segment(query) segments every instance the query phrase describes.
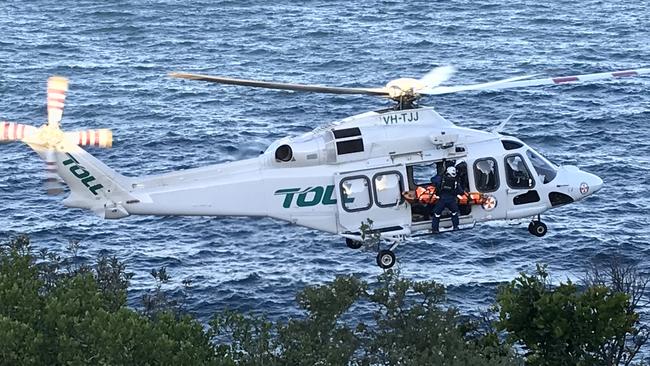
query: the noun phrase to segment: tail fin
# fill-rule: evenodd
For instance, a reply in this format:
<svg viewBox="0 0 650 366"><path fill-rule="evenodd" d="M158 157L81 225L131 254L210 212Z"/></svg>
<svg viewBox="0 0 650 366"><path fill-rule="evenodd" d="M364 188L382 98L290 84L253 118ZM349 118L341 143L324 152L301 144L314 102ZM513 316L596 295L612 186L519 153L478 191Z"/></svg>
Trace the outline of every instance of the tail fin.
<svg viewBox="0 0 650 366"><path fill-rule="evenodd" d="M130 213L123 207L126 202L134 200L133 196L129 193L130 179L116 172L81 148L73 144L65 144L65 151L55 150L55 157L57 173L70 189L70 195L63 202L66 207L82 208L91 210L101 217L110 219L126 217ZM41 157L45 158L46 151L38 146L29 144Z"/></svg>

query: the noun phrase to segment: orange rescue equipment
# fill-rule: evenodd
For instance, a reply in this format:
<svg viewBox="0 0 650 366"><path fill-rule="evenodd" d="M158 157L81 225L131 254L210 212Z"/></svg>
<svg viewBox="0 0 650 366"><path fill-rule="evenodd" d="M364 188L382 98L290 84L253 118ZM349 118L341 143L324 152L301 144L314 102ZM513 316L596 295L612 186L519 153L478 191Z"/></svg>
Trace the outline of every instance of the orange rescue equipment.
<svg viewBox="0 0 650 366"><path fill-rule="evenodd" d="M439 198L436 194L436 189L434 185L430 185L425 188L420 186L416 187L415 195L418 201L422 204L426 205L435 204Z"/></svg>
<svg viewBox="0 0 650 366"><path fill-rule="evenodd" d="M415 191L407 191L403 192L403 196L408 202L412 204L417 202L424 205L430 205L434 204L439 200L439 196L435 195L437 191L434 185L430 185L425 187L419 186L416 187ZM457 195L458 205L482 205L490 200L491 196L477 192L466 192L460 195Z"/></svg>
<svg viewBox="0 0 650 366"><path fill-rule="evenodd" d="M457 196L458 200L458 204L463 205L473 204L474 205L480 205L486 202L487 198L488 197L478 192L466 192L462 195Z"/></svg>

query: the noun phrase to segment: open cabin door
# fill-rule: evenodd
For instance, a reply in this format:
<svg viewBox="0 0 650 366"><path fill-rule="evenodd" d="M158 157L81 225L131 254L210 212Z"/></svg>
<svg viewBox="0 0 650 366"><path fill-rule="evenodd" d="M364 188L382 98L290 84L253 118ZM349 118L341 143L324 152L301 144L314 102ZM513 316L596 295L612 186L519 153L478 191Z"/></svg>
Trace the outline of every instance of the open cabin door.
<svg viewBox="0 0 650 366"><path fill-rule="evenodd" d="M368 219L373 220L372 229L381 232L382 236L387 237L410 234L411 216L411 211L401 194L407 189L406 170L405 165L401 164L387 167L339 173L335 177L335 184L337 197L339 233L352 238L359 236L362 223L367 223Z"/></svg>

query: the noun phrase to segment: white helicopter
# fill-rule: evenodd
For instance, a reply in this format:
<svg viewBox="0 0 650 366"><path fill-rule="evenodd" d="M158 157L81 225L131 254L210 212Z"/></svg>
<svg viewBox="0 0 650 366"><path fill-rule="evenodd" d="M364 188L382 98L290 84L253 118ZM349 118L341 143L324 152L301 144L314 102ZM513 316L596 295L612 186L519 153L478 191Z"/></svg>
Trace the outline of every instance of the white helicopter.
<svg viewBox="0 0 650 366"><path fill-rule="evenodd" d="M60 76L48 79L48 122L39 128L17 123L0 122L0 142L23 141L45 159L47 166L46 188L50 194L63 193L62 178L71 193L62 203L68 207L88 209L109 220L136 215L264 216L343 236L350 248L360 248L369 232L380 238L386 249L378 249L377 264L382 268L390 268L397 262L393 250L409 236L432 234L429 208L409 199L409 192L431 184L429 178L452 164L456 167L461 184L469 194L460 197L460 224L463 229L471 228L478 222L533 217L528 230L536 236L546 235L547 227L540 219L540 214L551 208L578 201L598 191L603 185L601 178L572 166L557 166L515 137L460 127L443 118L432 108L417 106L416 102L422 95L436 95L466 91L562 84L637 76L650 73L650 68L551 78L536 79L526 76L486 83L457 86L439 86L455 72L451 66L438 67L420 79L403 78L391 81L386 86L377 88L350 88L269 82L173 72L173 77L245 86L310 92L372 95L391 99L397 103L393 108L364 113L346 118L297 137L286 137L272 143L265 152L255 158L150 176L128 177L119 174L85 151L82 147L112 147L112 133L107 129L63 132L60 127L68 81ZM451 219L443 213L440 232L451 230ZM370 231L361 230L363 223L373 222ZM254 197L245 193L255 191Z"/></svg>

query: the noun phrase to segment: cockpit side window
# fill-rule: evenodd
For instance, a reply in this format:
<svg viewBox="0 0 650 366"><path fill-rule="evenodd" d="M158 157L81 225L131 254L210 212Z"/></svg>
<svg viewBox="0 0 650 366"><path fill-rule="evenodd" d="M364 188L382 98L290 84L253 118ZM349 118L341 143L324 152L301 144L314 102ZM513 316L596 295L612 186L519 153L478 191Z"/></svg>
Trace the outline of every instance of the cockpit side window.
<svg viewBox="0 0 650 366"><path fill-rule="evenodd" d="M542 179L544 184L551 182L555 178L557 174L555 168L539 155L531 150L527 150L527 155L534 168L538 175Z"/></svg>
<svg viewBox="0 0 650 366"><path fill-rule="evenodd" d="M498 169L496 160L492 158L477 159L474 164L474 172L476 187L479 192L492 192L497 190L499 186Z"/></svg>
<svg viewBox="0 0 650 366"><path fill-rule="evenodd" d="M505 150L514 150L522 147L524 145L521 143L516 141L508 140L502 140L502 143Z"/></svg>
<svg viewBox="0 0 650 366"><path fill-rule="evenodd" d="M518 154L510 155L505 158L506 177L508 186L512 188L521 189L529 189L534 187L535 182L530 173L529 169L528 169L522 156Z"/></svg>

